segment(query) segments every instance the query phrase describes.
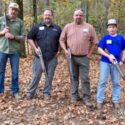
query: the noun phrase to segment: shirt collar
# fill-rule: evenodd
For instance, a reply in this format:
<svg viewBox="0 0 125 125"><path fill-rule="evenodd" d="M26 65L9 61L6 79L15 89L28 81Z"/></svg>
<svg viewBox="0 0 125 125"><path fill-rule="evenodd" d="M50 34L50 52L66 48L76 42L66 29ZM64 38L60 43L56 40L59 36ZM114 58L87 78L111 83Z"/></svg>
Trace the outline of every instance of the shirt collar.
<svg viewBox="0 0 125 125"><path fill-rule="evenodd" d="M47 27L47 26L44 22L40 24L44 25L43 26ZM48 27L54 27L53 23Z"/></svg>

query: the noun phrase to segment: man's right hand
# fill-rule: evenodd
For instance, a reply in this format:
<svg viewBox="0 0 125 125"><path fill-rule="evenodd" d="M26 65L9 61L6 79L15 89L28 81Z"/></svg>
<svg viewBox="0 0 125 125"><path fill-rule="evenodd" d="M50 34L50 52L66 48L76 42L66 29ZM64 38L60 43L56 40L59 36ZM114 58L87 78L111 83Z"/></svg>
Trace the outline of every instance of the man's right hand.
<svg viewBox="0 0 125 125"><path fill-rule="evenodd" d="M111 63L115 63L115 61L117 61L115 57L113 56L115 55L110 54L109 57L109 59Z"/></svg>
<svg viewBox="0 0 125 125"><path fill-rule="evenodd" d="M68 50L67 49L64 51L67 58L70 56Z"/></svg>
<svg viewBox="0 0 125 125"><path fill-rule="evenodd" d="M8 31L9 33L9 28L7 27L5 27L1 32L2 35L5 35Z"/></svg>
<svg viewBox="0 0 125 125"><path fill-rule="evenodd" d="M37 48L35 48L35 52L37 55L38 57L40 53L40 50Z"/></svg>

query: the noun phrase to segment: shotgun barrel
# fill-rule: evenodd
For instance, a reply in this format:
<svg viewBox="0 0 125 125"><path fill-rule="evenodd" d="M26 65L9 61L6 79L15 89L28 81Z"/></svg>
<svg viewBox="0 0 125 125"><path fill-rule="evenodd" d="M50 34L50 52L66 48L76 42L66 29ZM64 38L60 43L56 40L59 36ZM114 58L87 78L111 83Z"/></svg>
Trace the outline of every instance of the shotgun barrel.
<svg viewBox="0 0 125 125"><path fill-rule="evenodd" d="M71 52L69 48L68 49L68 64L70 76L71 83L75 82L74 81L74 78L73 65Z"/></svg>
<svg viewBox="0 0 125 125"><path fill-rule="evenodd" d="M39 56L42 69L45 74L46 78L47 77L47 73L44 61L42 52L40 48L41 47L38 47L39 53L39 55L37 56Z"/></svg>
<svg viewBox="0 0 125 125"><path fill-rule="evenodd" d="M113 63L116 68L120 74L123 79L124 81L125 79L125 75L122 70L120 64L116 61L118 60L114 60L114 63Z"/></svg>

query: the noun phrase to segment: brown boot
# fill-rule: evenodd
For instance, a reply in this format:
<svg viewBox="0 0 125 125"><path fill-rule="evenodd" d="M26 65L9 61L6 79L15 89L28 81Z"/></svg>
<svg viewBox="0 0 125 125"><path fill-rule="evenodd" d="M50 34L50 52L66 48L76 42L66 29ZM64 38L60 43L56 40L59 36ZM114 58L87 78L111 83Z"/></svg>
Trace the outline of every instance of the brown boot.
<svg viewBox="0 0 125 125"><path fill-rule="evenodd" d="M115 109L119 109L120 108L120 104L118 103L113 103Z"/></svg>
<svg viewBox="0 0 125 125"><path fill-rule="evenodd" d="M102 109L102 103L97 103L97 109Z"/></svg>
<svg viewBox="0 0 125 125"><path fill-rule="evenodd" d="M97 118L101 118L102 116L102 103L97 103Z"/></svg>

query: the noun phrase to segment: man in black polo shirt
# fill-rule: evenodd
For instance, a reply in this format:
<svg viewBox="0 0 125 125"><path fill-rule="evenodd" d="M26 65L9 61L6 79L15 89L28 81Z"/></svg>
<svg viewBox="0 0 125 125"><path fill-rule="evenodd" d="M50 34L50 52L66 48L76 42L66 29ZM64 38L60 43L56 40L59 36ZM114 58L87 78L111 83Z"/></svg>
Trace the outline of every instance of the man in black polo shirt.
<svg viewBox="0 0 125 125"><path fill-rule="evenodd" d="M44 11L43 16L43 24L42 22L32 27L32 28L28 35L28 41L30 45L34 50L36 55L33 61L32 72L32 79L30 83L29 87L27 91L27 98L29 99L33 98L39 82L41 77L42 71L42 70L39 57L38 58L39 50L37 46L39 46L43 54L43 57L45 65L47 72L47 77L46 79L44 88L43 93L44 99L46 100L50 99L51 94L52 82L52 81L54 74L55 69L58 62L57 60L57 56L59 51L59 39L61 31L61 28L57 25L52 23L53 19L53 14L52 10L48 9Z"/></svg>

